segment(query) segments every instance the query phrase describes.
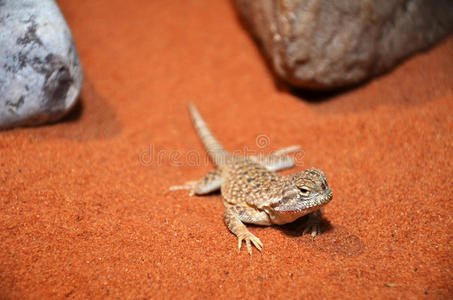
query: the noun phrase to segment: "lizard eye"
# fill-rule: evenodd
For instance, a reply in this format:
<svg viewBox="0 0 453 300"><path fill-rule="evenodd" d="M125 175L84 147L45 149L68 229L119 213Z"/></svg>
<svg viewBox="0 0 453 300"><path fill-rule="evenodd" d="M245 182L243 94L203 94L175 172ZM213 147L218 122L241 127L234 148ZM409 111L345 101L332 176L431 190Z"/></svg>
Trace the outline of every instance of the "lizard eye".
<svg viewBox="0 0 453 300"><path fill-rule="evenodd" d="M309 190L305 188L300 188L301 193L305 195L308 195L309 194Z"/></svg>

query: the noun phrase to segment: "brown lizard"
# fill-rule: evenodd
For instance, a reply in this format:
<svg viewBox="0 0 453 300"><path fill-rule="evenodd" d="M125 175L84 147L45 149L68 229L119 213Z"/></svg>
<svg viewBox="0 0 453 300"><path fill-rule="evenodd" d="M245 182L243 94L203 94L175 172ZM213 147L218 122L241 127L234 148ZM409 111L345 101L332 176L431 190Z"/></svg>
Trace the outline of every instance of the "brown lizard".
<svg viewBox="0 0 453 300"><path fill-rule="evenodd" d="M312 238L320 233L321 208L332 200L332 192L327 183L326 177L320 169L312 168L287 176L278 175L275 171L294 166L294 159L287 155L301 149L297 146L287 147L267 156L237 156L226 151L213 135L195 107L189 102L189 109L196 130L217 168L209 172L202 178L196 181L190 181L183 185L170 187L170 190L190 190L190 195L200 195L207 194L220 189L225 207L224 220L230 231L237 236L239 251L243 241L245 241L248 253L252 254L251 243L261 252L263 246L262 242L245 227L244 223L261 225L284 224L292 222L300 217L309 214L308 224L303 233L311 232Z"/></svg>

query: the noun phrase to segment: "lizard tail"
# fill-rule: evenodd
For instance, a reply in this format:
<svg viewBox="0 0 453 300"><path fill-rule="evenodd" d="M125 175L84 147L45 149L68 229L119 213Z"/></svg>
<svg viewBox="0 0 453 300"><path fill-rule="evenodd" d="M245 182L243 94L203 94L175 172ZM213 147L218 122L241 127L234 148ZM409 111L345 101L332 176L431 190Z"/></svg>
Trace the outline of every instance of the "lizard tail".
<svg viewBox="0 0 453 300"><path fill-rule="evenodd" d="M194 105L189 101L189 109L193 122L195 128L209 155L217 166L221 166L225 164L225 159L228 154L227 152L218 141L211 132L207 125Z"/></svg>

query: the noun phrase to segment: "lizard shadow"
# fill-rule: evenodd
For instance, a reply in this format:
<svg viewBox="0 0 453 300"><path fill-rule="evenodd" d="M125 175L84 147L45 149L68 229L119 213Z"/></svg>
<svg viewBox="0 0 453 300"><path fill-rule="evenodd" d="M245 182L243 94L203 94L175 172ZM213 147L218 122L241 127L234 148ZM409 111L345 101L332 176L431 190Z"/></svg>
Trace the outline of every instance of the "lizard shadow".
<svg viewBox="0 0 453 300"><path fill-rule="evenodd" d="M277 228L281 231L286 235L292 237L299 237L303 235L308 222L308 216L304 216L290 223L278 226L274 226ZM331 222L326 219L322 218L320 223L321 231L322 232L324 233L332 230L333 228Z"/></svg>
<svg viewBox="0 0 453 300"><path fill-rule="evenodd" d="M300 237L304 235L304 230L306 227L308 220L308 216L304 216L290 223L285 224L281 225L270 225L274 228L278 229L286 235L292 237ZM323 233L330 231L334 228L329 221L323 218L320 223L321 231ZM258 228L262 228L267 226L258 225L251 223L247 223L247 227Z"/></svg>
<svg viewBox="0 0 453 300"><path fill-rule="evenodd" d="M325 252L333 256L348 257L353 257L361 255L364 251L365 246L358 236L355 235L342 226L338 225L334 226L331 222L325 219L322 219L320 225L322 234L314 238L308 239L302 237L304 229L307 224L308 218L305 216L293 222L278 227L284 234L295 239L298 244L308 245L311 242L310 246L315 248L318 251Z"/></svg>

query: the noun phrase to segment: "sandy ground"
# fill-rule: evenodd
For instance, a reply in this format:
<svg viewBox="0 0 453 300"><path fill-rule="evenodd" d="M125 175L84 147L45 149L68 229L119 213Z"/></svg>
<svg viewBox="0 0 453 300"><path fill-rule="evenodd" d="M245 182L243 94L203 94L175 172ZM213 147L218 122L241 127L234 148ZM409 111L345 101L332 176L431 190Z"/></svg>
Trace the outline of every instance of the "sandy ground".
<svg viewBox="0 0 453 300"><path fill-rule="evenodd" d="M73 33L85 72L81 103L62 123L0 132L0 298L10 299L77 298L82 299L119 298L228 298L232 297L281 298L409 298L448 299L453 297L453 187L453 38L449 38L428 51L412 57L387 74L349 91L319 97L309 93L293 94L277 85L257 47L240 23L229 1L133 1L86 1L67 0L59 2ZM236 239L226 228L222 220L223 206L219 193L204 197L189 197L186 192L166 192L169 186L200 177L212 167L191 125L186 106L190 99L195 103L215 134L228 150L267 152L296 143L303 147L303 153L297 157L297 167L282 173L287 174L315 166L325 170L335 198L325 209L324 233L313 241L308 235L302 235L304 220L282 227L250 227L265 245L262 254L255 250L251 258L244 250L238 254ZM257 137L264 137L264 144L257 144Z"/></svg>

